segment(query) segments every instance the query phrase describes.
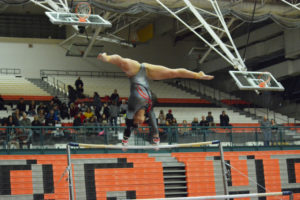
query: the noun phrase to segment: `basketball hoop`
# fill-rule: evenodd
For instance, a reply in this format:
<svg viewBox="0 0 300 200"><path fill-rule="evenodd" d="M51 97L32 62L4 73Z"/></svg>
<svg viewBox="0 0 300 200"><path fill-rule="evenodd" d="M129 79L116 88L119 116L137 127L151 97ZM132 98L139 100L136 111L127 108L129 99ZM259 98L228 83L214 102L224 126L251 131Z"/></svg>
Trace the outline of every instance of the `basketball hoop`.
<svg viewBox="0 0 300 200"><path fill-rule="evenodd" d="M258 82L259 80L258 86L261 88L267 88L265 87L269 86L270 80L271 82L271 78L270 74L262 73L258 76Z"/></svg>
<svg viewBox="0 0 300 200"><path fill-rule="evenodd" d="M87 2L82 2L78 3L75 9L75 14L76 12L78 19L79 17L79 22L86 22L87 20L91 14L91 7L89 3Z"/></svg>

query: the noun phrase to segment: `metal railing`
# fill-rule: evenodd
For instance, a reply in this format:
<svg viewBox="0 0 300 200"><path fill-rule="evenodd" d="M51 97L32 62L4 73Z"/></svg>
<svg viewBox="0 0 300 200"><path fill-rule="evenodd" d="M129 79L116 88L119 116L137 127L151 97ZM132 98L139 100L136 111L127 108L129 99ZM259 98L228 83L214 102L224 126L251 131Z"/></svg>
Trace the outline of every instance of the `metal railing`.
<svg viewBox="0 0 300 200"><path fill-rule="evenodd" d="M54 76L80 76L97 77L110 77L115 78L122 77L126 77L126 75L124 73L120 72L110 72L92 71L78 71L60 70L40 70L40 75L41 77Z"/></svg>
<svg viewBox="0 0 300 200"><path fill-rule="evenodd" d="M287 146L295 146L300 147L300 127L277 126L269 127L203 127L159 126L161 144L168 144L202 142L217 140L221 140L223 147L272 147L281 148ZM67 143L72 142L94 144L120 144L123 137L123 132L126 127L120 126L72 126L68 127L64 126L16 127L0 127L0 148L8 150L11 149L27 148L38 149L47 149L65 148ZM152 141L149 127L139 127L132 134L129 142L133 145L148 145Z"/></svg>
<svg viewBox="0 0 300 200"><path fill-rule="evenodd" d="M11 75L17 75L21 74L21 69L15 68L0 68L0 74Z"/></svg>

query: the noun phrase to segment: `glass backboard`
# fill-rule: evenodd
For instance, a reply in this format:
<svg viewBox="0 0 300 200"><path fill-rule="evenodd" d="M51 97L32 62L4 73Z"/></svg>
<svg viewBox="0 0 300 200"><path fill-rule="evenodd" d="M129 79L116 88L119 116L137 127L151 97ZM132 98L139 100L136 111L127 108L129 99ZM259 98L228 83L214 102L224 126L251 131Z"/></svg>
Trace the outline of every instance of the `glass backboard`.
<svg viewBox="0 0 300 200"><path fill-rule="evenodd" d="M69 25L88 26L108 27L110 27L112 26L110 22L102 18L101 16L93 14L89 15L87 18L83 18L86 16L82 15L82 18L86 19L84 20L80 20L80 14L72 13L51 12L46 12L46 14L49 18L51 22L52 23L58 25Z"/></svg>
<svg viewBox="0 0 300 200"><path fill-rule="evenodd" d="M261 72L241 71L229 71L230 75L232 76L240 90L251 90L272 91L284 91L284 87L281 84L281 83L276 80L270 72Z"/></svg>

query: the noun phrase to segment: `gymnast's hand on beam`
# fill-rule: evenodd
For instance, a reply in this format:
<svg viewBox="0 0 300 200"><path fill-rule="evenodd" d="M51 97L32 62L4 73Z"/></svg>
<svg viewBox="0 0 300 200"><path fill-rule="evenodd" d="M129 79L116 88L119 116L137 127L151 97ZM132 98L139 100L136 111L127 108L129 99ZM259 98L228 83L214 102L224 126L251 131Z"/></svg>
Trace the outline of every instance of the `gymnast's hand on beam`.
<svg viewBox="0 0 300 200"><path fill-rule="evenodd" d="M203 80L212 80L214 77L215 76L207 75L202 71L200 71L197 75L196 79Z"/></svg>

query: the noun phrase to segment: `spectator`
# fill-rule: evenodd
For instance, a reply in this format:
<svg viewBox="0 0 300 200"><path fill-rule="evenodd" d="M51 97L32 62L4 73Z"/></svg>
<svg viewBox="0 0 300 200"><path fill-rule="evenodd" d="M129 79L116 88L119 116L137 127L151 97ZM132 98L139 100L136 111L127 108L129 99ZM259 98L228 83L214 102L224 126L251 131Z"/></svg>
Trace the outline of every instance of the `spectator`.
<svg viewBox="0 0 300 200"><path fill-rule="evenodd" d="M55 105L53 100L51 100L47 106L46 113L47 113L51 110L53 110Z"/></svg>
<svg viewBox="0 0 300 200"><path fill-rule="evenodd" d="M1 95L0 96L0 110L6 110L6 108L4 106L4 101Z"/></svg>
<svg viewBox="0 0 300 200"><path fill-rule="evenodd" d="M178 141L178 126L176 118L173 118L173 119L170 125L172 126L171 131L171 142L173 143L177 143Z"/></svg>
<svg viewBox="0 0 300 200"><path fill-rule="evenodd" d="M61 107L60 108L60 115L62 119L66 119L64 118L70 119L69 110L66 104L67 103L62 103Z"/></svg>
<svg viewBox="0 0 300 200"><path fill-rule="evenodd" d="M15 127L17 125L15 124L12 116L8 116L8 119L6 123L8 128L7 127L8 137L8 147L9 149L13 148L14 145L15 148L19 148L19 143L16 141L18 140L17 135L17 131Z"/></svg>
<svg viewBox="0 0 300 200"><path fill-rule="evenodd" d="M18 108L15 110L16 111L12 113L12 117L14 125L19 126L20 116L20 112Z"/></svg>
<svg viewBox="0 0 300 200"><path fill-rule="evenodd" d="M79 112L79 108L73 103L71 103L70 106L70 115L72 118L76 116L78 113Z"/></svg>
<svg viewBox="0 0 300 200"><path fill-rule="evenodd" d="M81 116L81 112L78 112L76 116L74 117L73 126L82 126Z"/></svg>
<svg viewBox="0 0 300 200"><path fill-rule="evenodd" d="M226 111L222 111L222 114L220 116L220 126L228 126L226 127L230 126L229 123L229 116L224 112Z"/></svg>
<svg viewBox="0 0 300 200"><path fill-rule="evenodd" d="M271 123L268 119L267 116L264 116L264 117L263 121L260 122L261 130L264 136L264 146L269 146L269 144L271 140L271 134L272 130L271 127Z"/></svg>
<svg viewBox="0 0 300 200"><path fill-rule="evenodd" d="M169 121L169 123L172 123L173 117L174 119L172 112L171 108L170 110L169 108L168 113L166 116L166 121Z"/></svg>
<svg viewBox="0 0 300 200"><path fill-rule="evenodd" d="M41 124L43 124L45 121L45 112L42 108L40 111L39 109L38 115L38 119Z"/></svg>
<svg viewBox="0 0 300 200"><path fill-rule="evenodd" d="M55 114L54 110L50 110L50 111L47 115L45 121L45 126L55 126L55 124L59 121L60 121L59 117L56 115Z"/></svg>
<svg viewBox="0 0 300 200"><path fill-rule="evenodd" d="M208 115L206 118L207 123L208 121L209 126L215 126L214 119L212 115L212 112L210 111L209 110Z"/></svg>
<svg viewBox="0 0 300 200"><path fill-rule="evenodd" d="M22 134L23 135L19 136L19 144L21 149L23 148L23 144L27 144L27 148L30 149L30 146L33 133L30 127L31 126L31 122L29 118L27 118L27 116L25 112L23 113L23 117L21 121L20 122L20 126L23 126L22 130Z"/></svg>
<svg viewBox="0 0 300 200"><path fill-rule="evenodd" d="M104 114L102 114L101 121L101 126L107 126L108 125L108 121L106 115Z"/></svg>
<svg viewBox="0 0 300 200"><path fill-rule="evenodd" d="M199 124L199 126L208 127L209 126L209 122L206 120L205 116L202 116L201 120Z"/></svg>
<svg viewBox="0 0 300 200"><path fill-rule="evenodd" d="M17 110L18 108L21 114L26 111L26 105L23 98L20 98L19 103L17 105Z"/></svg>
<svg viewBox="0 0 300 200"><path fill-rule="evenodd" d="M201 120L199 124L200 127L201 125L201 132L204 132L208 129L209 123L206 119L205 116L202 116Z"/></svg>
<svg viewBox="0 0 300 200"><path fill-rule="evenodd" d="M95 111L94 111L96 116L99 121L101 117L100 111L101 113L102 105L102 104L100 96L97 92L94 92L93 101L93 105L95 109Z"/></svg>
<svg viewBox="0 0 300 200"><path fill-rule="evenodd" d="M159 125L165 125L166 121L166 117L165 117L163 109L162 111L161 109L158 117L159 121Z"/></svg>
<svg viewBox="0 0 300 200"><path fill-rule="evenodd" d="M36 115L36 104L34 100L33 99L29 105L28 112L27 111L28 115L32 116Z"/></svg>
<svg viewBox="0 0 300 200"><path fill-rule="evenodd" d="M110 105L109 109L110 113L109 114L110 118L109 116L110 124L112 126L117 126L117 118L119 114L119 107L117 105L116 101L112 101L112 105Z"/></svg>
<svg viewBox="0 0 300 200"><path fill-rule="evenodd" d="M61 117L61 115L59 107L56 103L53 108L54 112L54 113L56 116Z"/></svg>
<svg viewBox="0 0 300 200"><path fill-rule="evenodd" d="M39 141L41 137L42 131L40 127L43 126L43 125L40 121L38 115L36 115L35 114L34 119L31 124L33 133L33 141ZM40 128L33 128L35 127L39 127Z"/></svg>
<svg viewBox="0 0 300 200"><path fill-rule="evenodd" d="M189 128L186 120L183 120L182 125L181 129L180 127L180 133L179 131L180 134L185 136L186 135L188 134L189 130Z"/></svg>
<svg viewBox="0 0 300 200"><path fill-rule="evenodd" d="M192 128L192 131L196 131L197 129L198 124L199 126L199 122L197 117L194 117L194 118L191 124Z"/></svg>
<svg viewBox="0 0 300 200"><path fill-rule="evenodd" d="M43 110L44 114L46 111L46 106L42 103L41 102L37 108L37 113L40 113L40 110Z"/></svg>
<svg viewBox="0 0 300 200"><path fill-rule="evenodd" d="M83 83L83 82L80 78L79 76L75 82L75 86L77 91L81 89L83 89L84 84Z"/></svg>
<svg viewBox="0 0 300 200"><path fill-rule="evenodd" d="M116 88L112 94L111 93L110 99L111 103L115 102L117 106L119 102L119 95L117 91L117 90Z"/></svg>
<svg viewBox="0 0 300 200"><path fill-rule="evenodd" d="M100 126L97 120L97 118L98 117L94 116L92 117L88 120L87 121L85 124L85 126L89 127L87 129L87 133L90 135L98 135L99 131L100 133L100 129L99 125Z"/></svg>
<svg viewBox="0 0 300 200"><path fill-rule="evenodd" d="M92 112L90 107L88 107L86 112L83 113L86 119L88 120L94 116L94 113Z"/></svg>
<svg viewBox="0 0 300 200"><path fill-rule="evenodd" d="M278 145L280 144L278 144L279 140L278 142L279 137L278 132L278 126L273 118L272 120L271 118L271 124L272 140L272 144L273 146Z"/></svg>
<svg viewBox="0 0 300 200"><path fill-rule="evenodd" d="M81 112L83 113L87 111L88 107L88 105L87 107L83 101L80 105L79 103L78 106Z"/></svg>
<svg viewBox="0 0 300 200"><path fill-rule="evenodd" d="M77 98L77 94L74 88L70 85L68 85L68 91L69 105L69 107L71 103L75 103L75 102Z"/></svg>
<svg viewBox="0 0 300 200"><path fill-rule="evenodd" d="M106 102L104 105L103 114L105 114L106 118L108 119L110 116L110 111L108 106Z"/></svg>
<svg viewBox="0 0 300 200"><path fill-rule="evenodd" d="M127 112L128 108L128 104L127 104L125 99L122 99L122 102L120 106L120 114L121 114L125 115Z"/></svg>
<svg viewBox="0 0 300 200"><path fill-rule="evenodd" d="M62 103L56 95L54 98L53 96L52 102L53 100L54 104L58 105L60 107Z"/></svg>

